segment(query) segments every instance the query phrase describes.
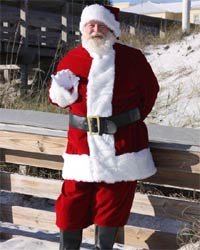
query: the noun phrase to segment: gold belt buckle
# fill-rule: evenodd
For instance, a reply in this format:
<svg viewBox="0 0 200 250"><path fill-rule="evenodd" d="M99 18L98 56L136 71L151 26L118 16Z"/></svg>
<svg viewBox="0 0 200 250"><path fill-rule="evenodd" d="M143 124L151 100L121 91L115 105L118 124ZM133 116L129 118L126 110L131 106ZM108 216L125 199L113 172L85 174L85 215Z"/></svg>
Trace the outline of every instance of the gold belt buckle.
<svg viewBox="0 0 200 250"><path fill-rule="evenodd" d="M99 135L100 133L100 117L98 116L88 116L87 118L89 133L92 135ZM97 127L98 132L97 130L97 132L93 132L92 130L92 126L91 121L92 119L96 119Z"/></svg>

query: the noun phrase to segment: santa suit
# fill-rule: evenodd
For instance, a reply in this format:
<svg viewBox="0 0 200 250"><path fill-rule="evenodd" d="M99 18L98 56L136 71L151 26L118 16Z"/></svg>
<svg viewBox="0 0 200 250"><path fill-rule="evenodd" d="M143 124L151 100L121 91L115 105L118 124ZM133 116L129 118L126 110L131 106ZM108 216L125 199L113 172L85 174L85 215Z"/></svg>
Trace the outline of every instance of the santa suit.
<svg viewBox="0 0 200 250"><path fill-rule="evenodd" d="M143 55L139 50L117 43L110 52L102 57L95 54L91 55L81 46L70 51L60 62L57 69L57 73L63 70L68 69L79 78L77 87L72 90L68 90L52 82L49 92L49 97L52 103L65 107L69 106L71 113L84 117L93 116L107 117L125 112L138 107L141 115L141 119L131 124L118 128L117 132L113 135L104 134L100 135L92 135L86 131L69 126L68 137L68 143L64 157L63 178L66 180L88 183L103 183L114 184L120 182L132 182L152 176L156 171L149 148L147 128L143 121L151 110L154 104L159 88L156 78L150 66ZM67 228L61 222L57 222L58 226L62 228ZM61 206L57 203L57 207Z"/></svg>

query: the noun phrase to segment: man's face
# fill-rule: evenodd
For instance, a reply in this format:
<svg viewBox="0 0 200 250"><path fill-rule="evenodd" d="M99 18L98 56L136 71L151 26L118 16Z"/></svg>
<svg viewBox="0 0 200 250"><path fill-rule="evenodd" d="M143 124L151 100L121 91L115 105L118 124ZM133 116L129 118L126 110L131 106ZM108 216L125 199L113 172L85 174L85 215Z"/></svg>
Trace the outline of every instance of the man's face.
<svg viewBox="0 0 200 250"><path fill-rule="evenodd" d="M94 21L89 21L84 27L84 33L89 36L90 36L94 39L100 39L105 38L110 30L104 23L97 21L92 20Z"/></svg>
<svg viewBox="0 0 200 250"><path fill-rule="evenodd" d="M98 21L89 21L84 27L84 28L82 36L82 43L83 47L87 49L89 52L90 53L95 53L101 56L107 53L112 47L116 39L113 32L103 23Z"/></svg>

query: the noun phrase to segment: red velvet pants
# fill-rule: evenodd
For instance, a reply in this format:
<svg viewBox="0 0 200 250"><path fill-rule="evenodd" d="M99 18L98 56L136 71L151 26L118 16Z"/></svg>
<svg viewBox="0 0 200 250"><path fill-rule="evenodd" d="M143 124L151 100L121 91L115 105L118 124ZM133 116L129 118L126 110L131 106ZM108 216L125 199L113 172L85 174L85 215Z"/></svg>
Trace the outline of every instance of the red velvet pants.
<svg viewBox="0 0 200 250"><path fill-rule="evenodd" d="M120 227L126 224L129 216L130 211L134 197L136 186L136 181L132 182L118 182L113 184L103 183L105 182L97 183L79 182L71 180L65 180L62 187L62 192L61 194L56 202L56 223L58 227L62 230L82 229L87 227L92 224L96 224L101 226L116 227Z"/></svg>

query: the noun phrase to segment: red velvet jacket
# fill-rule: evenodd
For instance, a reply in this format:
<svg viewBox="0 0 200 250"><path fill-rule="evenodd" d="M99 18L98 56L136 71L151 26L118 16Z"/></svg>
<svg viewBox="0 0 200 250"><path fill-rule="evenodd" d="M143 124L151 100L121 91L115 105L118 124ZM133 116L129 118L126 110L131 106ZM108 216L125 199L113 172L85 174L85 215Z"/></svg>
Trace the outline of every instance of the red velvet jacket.
<svg viewBox="0 0 200 250"><path fill-rule="evenodd" d="M149 64L141 51L121 44L116 43L114 46L114 80L111 104L111 115L115 115L129 110L135 107L139 107L142 119L132 124L119 128L114 137L114 148L115 156L111 155L109 159L116 157L121 159L113 164L119 166L120 171L130 171L128 166L126 170L126 165L130 164L134 161L133 173L130 173L123 177L119 177L120 175L111 173L113 177L108 177L108 181L106 180L107 175L91 177L84 177L78 176L76 179L76 172L80 167L76 166L74 171L74 166L79 164L77 160L73 160L76 156L80 158L80 165L84 157L89 157L91 153L88 141L88 135L86 131L69 127L68 138L68 143L65 156L66 165L63 176L67 179L73 179L87 181L102 181L113 182L124 180L132 180L145 178L155 173L155 169L150 154L149 149L147 128L143 121L152 109L159 90L159 86L156 78ZM89 98L88 89L88 78L91 71L94 67L91 69L94 60L84 48L81 46L69 52L60 62L57 68L57 72L66 69L70 69L74 74L80 78L78 89L78 97L76 101L69 106L72 113L82 116L88 116L88 106L87 102ZM98 79L98 74L103 77L107 74L105 70L100 73L101 69L95 73ZM97 93L97 99L101 92L101 88L89 93ZM97 167L102 164L101 160L97 163L91 163ZM91 157L99 160L99 155L96 157L94 152ZM74 163L71 167L67 165L70 161ZM87 158L85 165L91 164ZM112 74L108 74L108 79L112 78ZM102 156L102 160L106 161L106 156ZM93 171L91 165L88 171ZM52 99L50 94L51 103L55 103ZM73 173L68 175L72 168ZM140 159L145 157L145 161ZM110 64L108 61L108 69ZM147 165L150 165L149 170ZM103 170L96 170L98 172Z"/></svg>

